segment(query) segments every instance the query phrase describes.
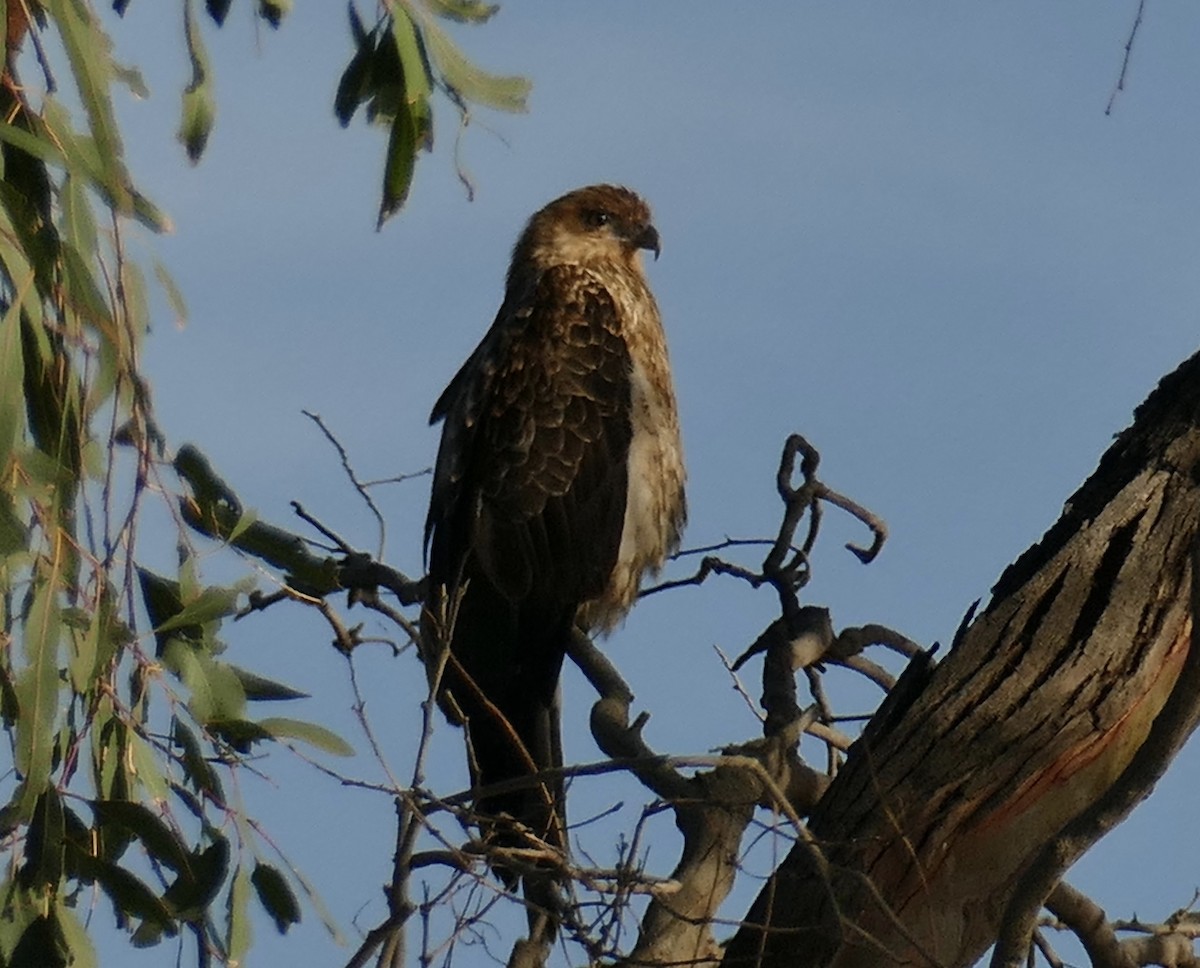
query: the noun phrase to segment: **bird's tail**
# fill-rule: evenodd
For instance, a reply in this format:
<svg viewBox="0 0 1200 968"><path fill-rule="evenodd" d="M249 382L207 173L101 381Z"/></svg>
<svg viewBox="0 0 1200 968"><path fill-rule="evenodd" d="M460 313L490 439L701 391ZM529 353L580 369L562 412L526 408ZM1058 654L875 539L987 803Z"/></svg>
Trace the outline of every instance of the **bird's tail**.
<svg viewBox="0 0 1200 968"><path fill-rule="evenodd" d="M567 846L564 780L560 774L533 780L538 773L563 767L557 667L550 676L517 677L513 690L486 710L476 709L468 721L468 741L479 788L506 782L528 781L516 789L483 797L476 804L485 838L496 848L532 851L523 857L512 857L508 864L500 856L492 869L512 888L519 875L529 910L530 940L551 942L557 931L563 903L554 853L565 853ZM550 850L540 859L536 852L544 846Z"/></svg>
<svg viewBox="0 0 1200 968"><path fill-rule="evenodd" d="M476 786L483 787L530 778L544 771L561 768L563 764L561 741L559 700L556 689L550 696L532 696L476 713L469 720L468 740L476 771ZM525 783L520 788L483 797L476 806L480 815L486 818L498 842L505 846L533 847L539 839L555 849L565 849L565 791L562 776L555 776ZM524 835L518 824L533 838Z"/></svg>

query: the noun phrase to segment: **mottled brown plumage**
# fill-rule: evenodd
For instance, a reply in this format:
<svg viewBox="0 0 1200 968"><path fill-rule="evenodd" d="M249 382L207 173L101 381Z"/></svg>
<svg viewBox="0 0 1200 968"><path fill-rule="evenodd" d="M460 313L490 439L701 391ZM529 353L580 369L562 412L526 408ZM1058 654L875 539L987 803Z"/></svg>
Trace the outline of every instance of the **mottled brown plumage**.
<svg viewBox="0 0 1200 968"><path fill-rule="evenodd" d="M426 529L430 596L423 618L426 662L446 658L440 699L449 716L467 726L476 784L485 785L561 765L556 684L572 625L608 632L632 606L643 573L656 571L678 543L685 516L684 475L675 402L660 315L644 275L640 250L660 248L646 203L627 189L604 185L579 189L552 202L532 217L514 249L504 300L493 325L434 406L431 421L445 420ZM487 799L478 808L492 818L507 813L553 844L564 847L561 783Z"/></svg>

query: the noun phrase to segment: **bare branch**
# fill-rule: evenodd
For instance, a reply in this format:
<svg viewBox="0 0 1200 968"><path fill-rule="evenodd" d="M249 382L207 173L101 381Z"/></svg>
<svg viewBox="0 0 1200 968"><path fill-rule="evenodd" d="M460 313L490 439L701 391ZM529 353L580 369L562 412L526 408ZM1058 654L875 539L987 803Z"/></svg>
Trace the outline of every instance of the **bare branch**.
<svg viewBox="0 0 1200 968"><path fill-rule="evenodd" d="M1111 94L1104 113L1107 116L1111 115L1117 96L1124 90L1133 47L1137 35L1142 23L1146 0L1139 0L1136 16L1124 47L1124 54L1117 82Z"/></svg>

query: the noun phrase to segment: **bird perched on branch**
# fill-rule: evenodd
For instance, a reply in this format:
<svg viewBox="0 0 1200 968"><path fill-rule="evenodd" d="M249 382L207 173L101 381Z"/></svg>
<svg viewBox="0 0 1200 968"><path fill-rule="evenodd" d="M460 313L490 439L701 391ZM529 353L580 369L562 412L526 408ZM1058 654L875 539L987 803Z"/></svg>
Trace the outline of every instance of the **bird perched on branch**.
<svg viewBox="0 0 1200 968"><path fill-rule="evenodd" d="M433 407L431 423L444 420L426 527L429 590L422 618L425 661L441 674L439 699L449 718L466 726L474 781L482 787L562 765L557 683L565 648L575 625L590 631L610 631L633 605L643 573L656 571L678 544L685 517L684 474L675 397L660 314L643 272L642 249L659 253L660 241L645 201L625 188L599 184L573 191L534 213L514 248L503 302L492 326ZM491 823L505 813L554 847L565 848L562 781L552 780L483 799L476 807Z"/></svg>

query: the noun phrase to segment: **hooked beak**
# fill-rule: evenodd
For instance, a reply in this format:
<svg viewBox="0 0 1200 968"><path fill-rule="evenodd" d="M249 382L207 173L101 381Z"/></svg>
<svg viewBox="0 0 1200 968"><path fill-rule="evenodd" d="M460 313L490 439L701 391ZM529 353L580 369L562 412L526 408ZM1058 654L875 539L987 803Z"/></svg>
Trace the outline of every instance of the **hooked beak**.
<svg viewBox="0 0 1200 968"><path fill-rule="evenodd" d="M634 244L640 249L653 250L656 262L660 254L661 248L660 237L656 229L653 225L647 225L633 240Z"/></svg>

